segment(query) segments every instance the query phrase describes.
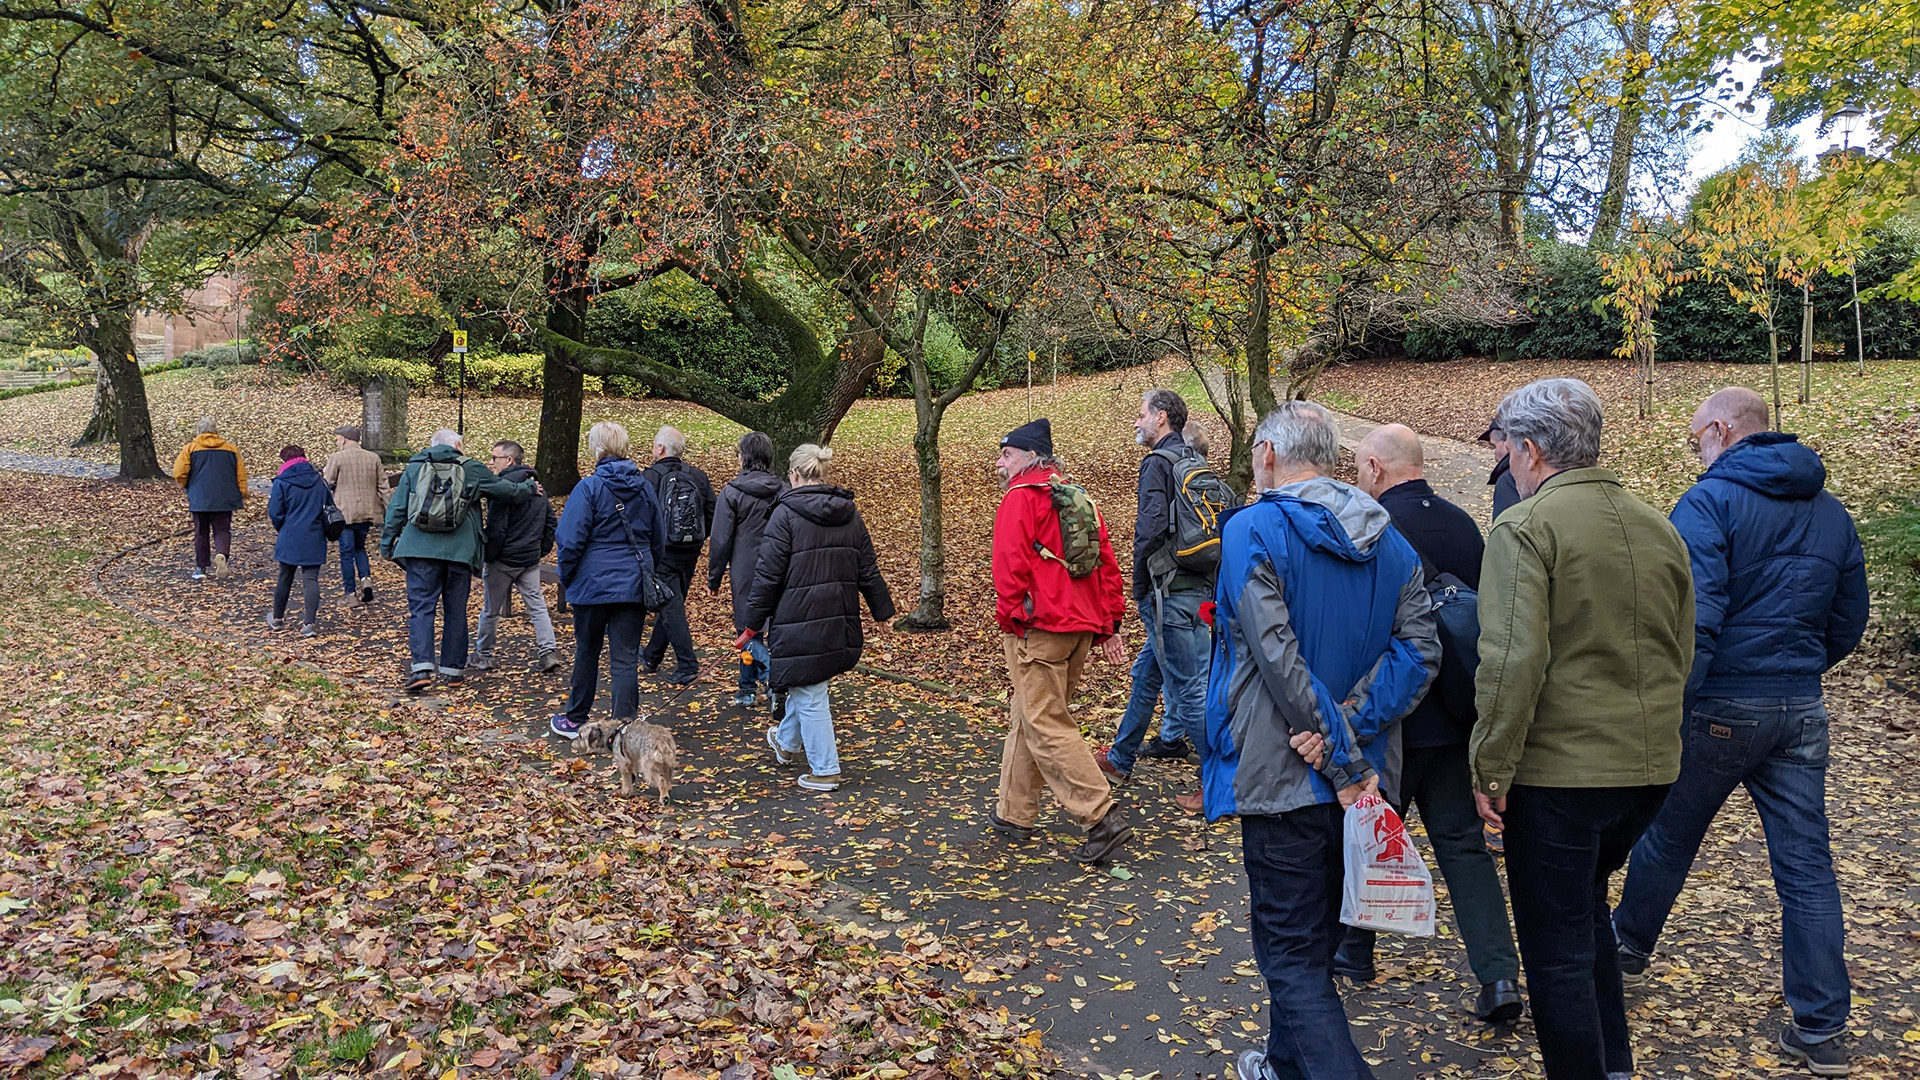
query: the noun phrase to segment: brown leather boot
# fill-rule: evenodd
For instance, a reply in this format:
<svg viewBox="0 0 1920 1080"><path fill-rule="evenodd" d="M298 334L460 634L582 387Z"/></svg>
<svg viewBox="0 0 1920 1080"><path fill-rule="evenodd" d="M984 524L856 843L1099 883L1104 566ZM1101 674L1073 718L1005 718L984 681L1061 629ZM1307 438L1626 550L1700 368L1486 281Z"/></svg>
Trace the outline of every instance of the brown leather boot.
<svg viewBox="0 0 1920 1080"><path fill-rule="evenodd" d="M1107 862L1134 834L1133 829L1124 822L1124 816L1119 804L1114 804L1102 819L1089 829L1084 842L1071 855L1077 861L1090 864Z"/></svg>

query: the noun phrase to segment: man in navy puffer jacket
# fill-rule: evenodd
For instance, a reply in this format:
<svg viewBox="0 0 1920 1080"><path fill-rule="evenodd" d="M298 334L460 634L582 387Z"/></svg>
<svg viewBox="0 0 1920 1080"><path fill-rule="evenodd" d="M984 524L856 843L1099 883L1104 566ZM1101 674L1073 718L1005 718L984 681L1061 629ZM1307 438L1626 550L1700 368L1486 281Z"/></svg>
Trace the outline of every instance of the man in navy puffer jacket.
<svg viewBox="0 0 1920 1080"><path fill-rule="evenodd" d="M1819 456L1791 435L1769 431L1767 405L1757 393L1737 386L1713 393L1696 412L1689 435L1706 469L1670 516L1688 546L1696 593L1696 642L1682 771L1658 815L1633 850L1623 898L1614 915L1622 972L1630 984L1644 977L1653 948L1709 824L1734 787L1745 784L1764 826L1783 919L1784 988L1794 1018L1780 1036L1781 1048L1821 1076L1846 1076L1850 985L1843 955L1844 929L1824 804L1829 735L1820 677L1856 647L1867 623L1868 594L1861 546L1849 513L1823 488L1826 472Z"/></svg>

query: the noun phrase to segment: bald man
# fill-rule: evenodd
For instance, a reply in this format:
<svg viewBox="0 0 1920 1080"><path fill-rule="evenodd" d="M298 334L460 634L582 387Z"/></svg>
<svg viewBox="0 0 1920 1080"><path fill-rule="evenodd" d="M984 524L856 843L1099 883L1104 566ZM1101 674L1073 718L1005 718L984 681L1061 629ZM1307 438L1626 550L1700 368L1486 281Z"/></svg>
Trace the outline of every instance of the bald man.
<svg viewBox="0 0 1920 1080"><path fill-rule="evenodd" d="M710 531L717 501L709 477L704 471L684 461L685 438L677 428L664 426L658 430L652 449L653 461L643 473L653 487L661 507L667 533L665 553L657 568L661 577L672 584L676 598L655 616L654 631L641 656L644 670L652 674L661 666L670 645L675 655L675 668L666 680L670 685L683 686L694 681L698 673L698 661L685 608L697 562Z"/></svg>
<svg viewBox="0 0 1920 1080"><path fill-rule="evenodd" d="M1448 886L1460 935L1481 990L1474 1010L1481 1019L1504 1023L1518 1019L1523 1006L1518 984L1519 964L1498 872L1485 845L1472 791L1467 739L1474 721L1470 673L1461 677L1469 689L1465 700L1448 701L1442 691L1448 658L1443 657L1443 674L1400 726L1404 757L1401 782L1393 793L1399 813L1416 804L1434 847L1435 860ZM1355 450L1358 485L1387 509L1394 526L1422 557L1429 583L1447 575L1477 589L1485 544L1470 514L1435 493L1424 478L1422 449L1418 434L1401 424L1376 427ZM1335 959L1335 972L1363 982L1374 979L1373 932L1349 927Z"/></svg>
<svg viewBox="0 0 1920 1080"><path fill-rule="evenodd" d="M1868 593L1861 547L1850 515L1824 487L1825 465L1793 435L1770 431L1768 405L1750 388L1718 390L1700 405L1689 427L1689 440L1706 469L1672 512L1672 521L1687 544L1694 583L1696 634L1681 771L1657 816L1633 849L1621 904L1613 912L1621 971L1629 985L1644 979L1658 937L1711 821L1735 787L1745 785L1764 827L1783 919L1784 993L1793 1018L1778 1037L1782 1049L1820 1076L1846 1076L1850 985L1844 957L1844 928L1824 805L1829 733L1821 676L1857 646L1868 618Z"/></svg>

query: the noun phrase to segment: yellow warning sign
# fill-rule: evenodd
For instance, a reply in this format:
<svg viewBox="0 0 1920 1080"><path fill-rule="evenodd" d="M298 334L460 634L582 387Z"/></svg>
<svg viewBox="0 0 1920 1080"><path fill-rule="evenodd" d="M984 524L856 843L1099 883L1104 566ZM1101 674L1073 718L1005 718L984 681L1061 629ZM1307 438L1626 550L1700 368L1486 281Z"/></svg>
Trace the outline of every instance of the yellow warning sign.
<svg viewBox="0 0 1920 1080"><path fill-rule="evenodd" d="M453 351L462 353L468 351L468 331L462 330L452 331L453 343Z"/></svg>

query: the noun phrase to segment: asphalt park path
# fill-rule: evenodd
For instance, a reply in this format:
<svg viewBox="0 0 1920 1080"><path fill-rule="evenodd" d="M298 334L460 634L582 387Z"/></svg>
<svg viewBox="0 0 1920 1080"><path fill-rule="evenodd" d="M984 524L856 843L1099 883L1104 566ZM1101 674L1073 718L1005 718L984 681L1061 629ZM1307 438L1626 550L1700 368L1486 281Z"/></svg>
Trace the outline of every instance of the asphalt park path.
<svg viewBox="0 0 1920 1080"><path fill-rule="evenodd" d="M1080 836L1047 801L1041 839L1017 846L986 829L1004 732L1004 711L853 673L834 681L833 702L846 784L830 795L802 791L766 748L766 710L729 707L734 674L728 651L703 641L707 674L689 693L643 676L641 709L674 729L683 757L668 813L689 845L781 847L845 890L829 916L858 923L881 944L925 953L943 938L967 946L943 974L997 1004L1036 1017L1068 1072L1085 1076L1222 1077L1236 1055L1265 1037L1266 999L1251 954L1237 823L1206 825L1177 811L1170 800L1195 782L1190 764L1145 762L1116 793L1139 836L1111 867L1083 868L1067 857ZM389 567L370 609L344 610L328 585L316 640L270 634L262 623L274 581L270 528L256 519L235 530L235 576L223 584L188 580L190 537L172 537L116 560L101 576L108 595L165 625L230 647L283 655L327 668L394 700L405 644L405 607ZM1532 1039L1474 1021L1463 953L1446 928L1434 939L1382 938L1378 982L1345 991L1356 1037L1382 1080L1523 1073ZM453 692L494 718L472 735L501 747L503 766L535 775L579 763L572 780L620 798L609 758L581 756L545 733L545 720L564 700L567 674L530 672L531 631L517 614L504 627L498 652L507 665ZM1100 738L1111 732L1112 716L1082 717ZM560 619L561 647L571 649L566 619Z"/></svg>

